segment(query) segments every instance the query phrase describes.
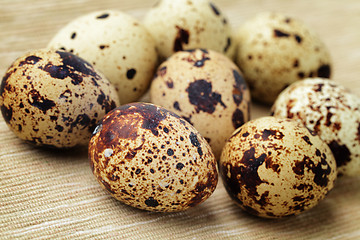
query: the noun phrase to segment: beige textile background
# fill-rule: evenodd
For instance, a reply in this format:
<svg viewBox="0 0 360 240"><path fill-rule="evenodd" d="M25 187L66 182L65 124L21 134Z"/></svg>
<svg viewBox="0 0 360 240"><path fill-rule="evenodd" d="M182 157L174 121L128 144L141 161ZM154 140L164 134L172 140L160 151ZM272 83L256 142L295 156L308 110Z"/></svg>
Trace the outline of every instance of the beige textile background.
<svg viewBox="0 0 360 240"><path fill-rule="evenodd" d="M251 216L239 209L228 197L221 182L212 196L203 204L184 212L167 214L147 212L128 207L115 200L101 188L91 173L87 158L86 149L75 149L67 151L46 150L30 146L15 137L7 127L2 117L0 117L0 239L191 239L360 239L360 177L338 179L334 190L315 208L298 216L275 220L266 220ZM334 64L334 78L360 96L360 0L355 0L237 0L213 0L227 16L235 29L244 21L258 12L266 10L272 10L285 13L300 18L317 31L331 51ZM146 11L155 4L156 0L54 0L50 1L46 0L0 0L0 76L4 74L11 62L29 50L45 47L50 38L67 22L82 14L95 10L116 9L124 11L142 20ZM266 107L254 105L252 111L252 118L267 115L270 111Z"/></svg>

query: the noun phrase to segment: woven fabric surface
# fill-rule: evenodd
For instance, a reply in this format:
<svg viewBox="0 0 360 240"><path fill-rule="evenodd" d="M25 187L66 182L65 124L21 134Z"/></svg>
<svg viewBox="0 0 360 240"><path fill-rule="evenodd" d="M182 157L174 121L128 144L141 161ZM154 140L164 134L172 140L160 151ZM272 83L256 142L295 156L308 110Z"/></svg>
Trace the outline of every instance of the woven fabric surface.
<svg viewBox="0 0 360 240"><path fill-rule="evenodd" d="M207 201L187 211L176 213L156 213L143 211L124 205L110 196L106 191L102 189L91 172L86 148L79 148L68 150L52 150L35 147L20 140L10 131L2 117L0 117L0 239L360 239L360 177L341 177L336 182L335 188L314 208L297 216L274 220L269 220L251 216L243 211L232 202L220 181L214 193ZM271 1L255 0L213 0L228 17L231 24L235 28L258 12L269 10L283 12L301 19L317 31L328 47L332 55L334 68L334 80L340 82L360 97L360 28L360 1L356 0L335 1L321 0L316 1L276 0ZM74 0L51 1L41 0L28 1L14 0L1 1L0 14L0 71L1 77L16 58L30 50L45 47L51 38L61 27L74 18L91 11L106 9L117 9L142 19L148 9L155 4L157 0ZM252 118L269 115L270 108L253 104L252 111Z"/></svg>

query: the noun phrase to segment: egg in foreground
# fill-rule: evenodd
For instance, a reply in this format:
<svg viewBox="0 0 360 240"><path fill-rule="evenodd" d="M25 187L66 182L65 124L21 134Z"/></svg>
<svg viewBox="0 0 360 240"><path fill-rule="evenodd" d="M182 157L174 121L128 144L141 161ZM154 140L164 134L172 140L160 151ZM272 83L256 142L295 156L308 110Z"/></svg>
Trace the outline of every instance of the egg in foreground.
<svg viewBox="0 0 360 240"><path fill-rule="evenodd" d="M206 200L216 188L218 177L216 161L210 147L204 138L188 122L171 112L161 107L147 103L133 103L118 107L106 115L95 130L89 145L89 157L92 170L99 183L115 198L125 204L144 210L160 212L173 212L182 211L194 206Z"/></svg>
<svg viewBox="0 0 360 240"><path fill-rule="evenodd" d="M318 134L322 140L328 144L334 155L336 160L339 174L349 176L358 176L360 173L360 97L352 93L339 83L320 78L313 78L297 82L291 85L281 93L275 102L272 108L272 114L276 117L296 119L312 131Z"/></svg>
<svg viewBox="0 0 360 240"><path fill-rule="evenodd" d="M79 145L87 146L97 122L108 112L120 104L115 89L105 77L90 64L81 58L67 52L43 49L39 49L30 52L17 59L7 71L2 81L0 91L0 105L2 114L8 126L19 138L39 146L46 146L60 148L67 148Z"/></svg>
<svg viewBox="0 0 360 240"><path fill-rule="evenodd" d="M263 117L246 123L235 131L225 146L221 156L219 170L227 191L232 198L241 208L254 215L266 218L276 218L298 214L315 206L333 187L337 174L336 163L329 147L317 136L312 135L305 127L294 120L286 119L279 119L272 117Z"/></svg>

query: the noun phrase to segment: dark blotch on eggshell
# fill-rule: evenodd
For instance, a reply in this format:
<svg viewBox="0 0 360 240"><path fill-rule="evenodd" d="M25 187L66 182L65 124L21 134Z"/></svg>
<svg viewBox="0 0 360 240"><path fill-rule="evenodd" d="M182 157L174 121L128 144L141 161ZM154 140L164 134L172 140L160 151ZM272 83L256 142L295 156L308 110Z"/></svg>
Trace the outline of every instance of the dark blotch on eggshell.
<svg viewBox="0 0 360 240"><path fill-rule="evenodd" d="M89 126L90 122L91 121L89 116L86 114L81 114L76 117L75 121L74 121L70 124L71 128L77 127L81 129L83 129ZM96 125L95 123L89 130L91 133L95 129Z"/></svg>
<svg viewBox="0 0 360 240"><path fill-rule="evenodd" d="M158 201L153 198L154 197L149 197L146 201L145 199L145 204L150 207L157 207L159 205Z"/></svg>
<svg viewBox="0 0 360 240"><path fill-rule="evenodd" d="M274 29L274 36L277 37L289 37L290 35L291 34L285 33L285 32L278 29Z"/></svg>
<svg viewBox="0 0 360 240"><path fill-rule="evenodd" d="M274 172L279 173L280 171L280 165L276 163L275 164L271 157L267 157L265 161L265 164L266 168L271 168Z"/></svg>
<svg viewBox="0 0 360 240"><path fill-rule="evenodd" d="M174 46L173 48L174 52L180 51L184 49L183 46L183 44L187 44L189 43L189 39L190 35L189 31L181 28L178 26L176 26L177 32L177 34L174 42Z"/></svg>
<svg viewBox="0 0 360 240"><path fill-rule="evenodd" d="M195 80L197 81L190 83L187 89L188 95L190 103L194 105L197 112L203 111L209 113L213 113L215 110L215 108L218 103L226 109L226 105L222 102L221 97L221 95L215 92L212 92L212 83L202 79L199 80Z"/></svg>
<svg viewBox="0 0 360 240"><path fill-rule="evenodd" d="M338 167L345 165L351 160L350 157L351 154L347 146L339 144L336 140L332 141L328 144L334 156Z"/></svg>
<svg viewBox="0 0 360 240"><path fill-rule="evenodd" d="M243 95L247 87L246 83L243 77L238 70L233 70L233 74L235 82L235 83L233 86L233 99L236 105L239 106L241 103L243 99Z"/></svg>
<svg viewBox="0 0 360 240"><path fill-rule="evenodd" d="M313 145L310 140L308 136L303 136L302 138L307 144L312 145Z"/></svg>
<svg viewBox="0 0 360 240"><path fill-rule="evenodd" d="M300 44L301 44L302 40L301 36L295 34L294 36L296 41Z"/></svg>
<svg viewBox="0 0 360 240"><path fill-rule="evenodd" d="M109 17L109 14L107 13L105 13L96 17L98 19L105 19Z"/></svg>
<svg viewBox="0 0 360 240"><path fill-rule="evenodd" d="M317 164L314 163L308 156L304 156L303 160L301 161L297 161L295 162L295 166L292 167L294 173L300 176L303 176L304 174L305 169L308 169L313 172L314 176L314 183L322 187L326 187L328 184L328 180L329 182L328 176L331 172L331 168L326 160L326 156L324 153L322 157L321 156L321 161Z"/></svg>
<svg viewBox="0 0 360 240"><path fill-rule="evenodd" d="M257 157L255 157L255 149L256 148L252 147L251 148L245 151L243 156L241 160L239 161L244 165L240 167L240 182L244 184L246 189L247 189L252 197L258 196L257 190L257 186L264 182L260 179L260 178L257 171L259 167L263 164L267 157L264 153Z"/></svg>
<svg viewBox="0 0 360 240"><path fill-rule="evenodd" d="M211 8L215 14L215 15L219 16L220 15L220 11L218 9L214 4L210 2L209 4Z"/></svg>
<svg viewBox="0 0 360 240"><path fill-rule="evenodd" d="M201 156L203 155L203 152L202 151L200 141L199 143L198 138L196 134L192 132L191 132L189 137L191 142L193 146L197 147L198 154Z"/></svg>
<svg viewBox="0 0 360 240"><path fill-rule="evenodd" d="M34 89L29 92L29 97L28 102L30 105L35 107L41 110L44 114L50 109L56 106L55 102L44 97L40 95L40 93L36 90Z"/></svg>
<svg viewBox="0 0 360 240"><path fill-rule="evenodd" d="M131 68L131 69L128 70L126 74L127 79L131 80L132 79L135 77L136 73L136 69Z"/></svg>
<svg viewBox="0 0 360 240"><path fill-rule="evenodd" d="M245 123L244 116L243 112L239 109L236 109L233 113L232 118L232 122L234 129L236 129L241 126Z"/></svg>
<svg viewBox="0 0 360 240"><path fill-rule="evenodd" d="M177 111L181 111L181 109L178 101L175 101L173 105L174 109L179 110Z"/></svg>
<svg viewBox="0 0 360 240"><path fill-rule="evenodd" d="M323 78L329 78L331 75L331 69L330 65L326 65L328 64L324 65L323 65L318 68L317 72L317 76Z"/></svg>
<svg viewBox="0 0 360 240"><path fill-rule="evenodd" d="M174 88L174 83L172 79L170 79L167 81L166 82L167 87L171 89Z"/></svg>
<svg viewBox="0 0 360 240"><path fill-rule="evenodd" d="M101 78L95 71L88 62L72 54L72 53L60 51L55 51L59 55L62 60L63 65L54 65L50 62L43 67L38 67L43 70L47 72L54 78L60 79L64 79L68 77L72 78L71 82L75 85L79 85L83 80L83 76L93 76L96 80Z"/></svg>
<svg viewBox="0 0 360 240"><path fill-rule="evenodd" d="M179 170L183 169L183 168L185 165L181 163L177 163L176 168Z"/></svg>
<svg viewBox="0 0 360 240"><path fill-rule="evenodd" d="M229 37L227 37L226 42L226 44L223 50L225 53L226 53L231 45L231 38Z"/></svg>
<svg viewBox="0 0 360 240"><path fill-rule="evenodd" d="M160 70L157 71L157 75L161 76L162 77L166 75L167 71L167 67L165 66L162 67L158 69Z"/></svg>
<svg viewBox="0 0 360 240"><path fill-rule="evenodd" d="M204 201L207 196L208 195L206 191L203 190L207 189L211 189L212 185L217 182L218 175L213 173L214 172L209 171L207 174L207 180L204 182L198 182L195 186L195 190L192 191L192 192L195 196L189 202L189 206L191 207L195 206Z"/></svg>
<svg viewBox="0 0 360 240"><path fill-rule="evenodd" d="M99 94L97 99L97 103L102 106L102 109L105 109L105 113L107 113L116 107L116 103L112 100L110 100L110 97L106 95L105 94L104 92L100 90L100 94Z"/></svg>
<svg viewBox="0 0 360 240"><path fill-rule="evenodd" d="M25 58L25 60L20 62L19 65L20 66L22 66L26 64L30 64L34 65L35 64L41 60L42 60L42 58L37 56L31 55L33 56L29 56Z"/></svg>

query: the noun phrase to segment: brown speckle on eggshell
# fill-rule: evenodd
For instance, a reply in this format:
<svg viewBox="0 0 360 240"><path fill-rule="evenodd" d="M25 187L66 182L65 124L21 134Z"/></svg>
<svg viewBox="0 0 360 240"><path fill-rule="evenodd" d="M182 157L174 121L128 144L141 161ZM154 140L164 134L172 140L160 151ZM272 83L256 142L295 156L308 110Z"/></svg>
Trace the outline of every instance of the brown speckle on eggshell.
<svg viewBox="0 0 360 240"><path fill-rule="evenodd" d="M219 165L219 170L227 191L232 198L241 208L254 215L267 218L275 218L298 214L315 206L333 188L337 173L335 160L329 147L317 136L311 134L305 127L294 120L286 119L279 119L272 117L263 117L246 123L235 131L223 149Z"/></svg>
<svg viewBox="0 0 360 240"><path fill-rule="evenodd" d="M119 102L115 89L104 76L84 60L68 52L41 49L32 51L17 59L8 70L2 80L0 91L0 102L2 114L8 126L18 137L36 145L56 147L72 147L78 145L87 145L92 133L98 122L105 114L117 106Z"/></svg>
<svg viewBox="0 0 360 240"><path fill-rule="evenodd" d="M153 104L143 103L132 103L117 108L106 115L95 130L89 146L89 155L92 171L101 185L110 192L113 197L128 205L145 210L161 212L170 212L183 211L204 201L211 195L217 184L218 177L215 159L210 147L204 138L198 133L196 129L183 119L171 112Z"/></svg>
<svg viewBox="0 0 360 240"><path fill-rule="evenodd" d="M333 152L337 163L339 175L356 176L360 174L360 97L353 94L347 89L339 83L320 78L309 78L291 85L281 93L275 102L272 108L272 112L275 117L290 118L297 120L316 133L327 143Z"/></svg>

